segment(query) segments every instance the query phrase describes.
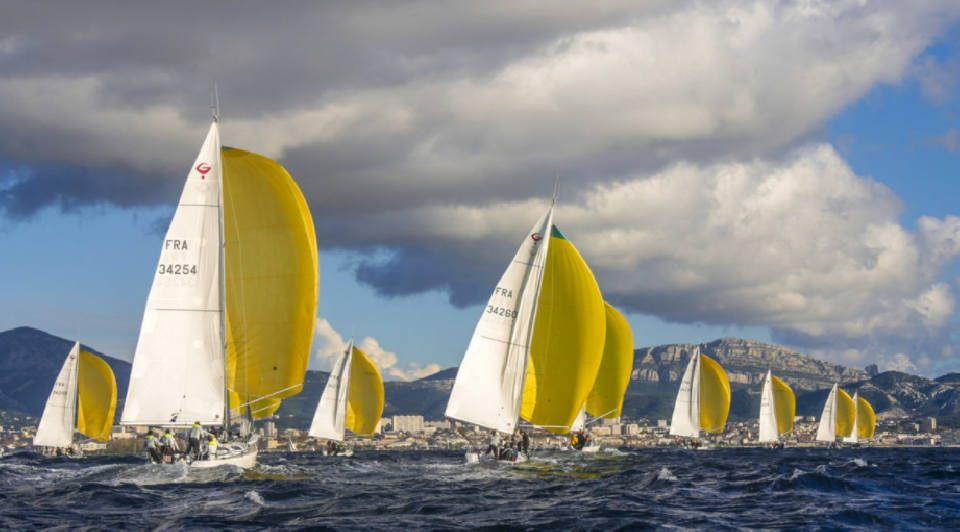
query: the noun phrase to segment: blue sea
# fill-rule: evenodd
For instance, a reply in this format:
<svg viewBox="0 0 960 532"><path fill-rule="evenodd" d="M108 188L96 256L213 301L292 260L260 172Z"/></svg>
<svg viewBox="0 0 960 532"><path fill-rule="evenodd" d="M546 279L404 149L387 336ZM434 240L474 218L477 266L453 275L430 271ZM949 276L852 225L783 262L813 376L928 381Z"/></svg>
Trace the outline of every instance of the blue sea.
<svg viewBox="0 0 960 532"><path fill-rule="evenodd" d="M714 450L663 449L616 451L586 457L573 452L535 455L528 463L465 464L461 451L358 451L355 458L327 458L311 452L261 454L258 467L247 472L230 466L192 472L182 465L149 465L140 457L91 457L76 460L49 458L25 451L0 459L0 528L189 529L297 528L368 529L400 528L467 529L487 527L529 529L693 528L697 529L784 528L895 529L955 528L960 525L960 448L872 448L852 449L790 448L783 450L725 448Z"/></svg>

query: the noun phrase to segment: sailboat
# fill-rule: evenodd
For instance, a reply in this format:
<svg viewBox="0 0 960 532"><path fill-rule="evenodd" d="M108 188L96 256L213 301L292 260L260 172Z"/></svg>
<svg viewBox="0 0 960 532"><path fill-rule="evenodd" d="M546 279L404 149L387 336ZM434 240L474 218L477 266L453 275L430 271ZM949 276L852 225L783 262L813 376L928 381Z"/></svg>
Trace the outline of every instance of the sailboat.
<svg viewBox="0 0 960 532"><path fill-rule="evenodd" d="M724 370L716 361L702 354L698 345L685 370L676 401L670 428L670 435L692 438L694 447L700 447L699 439L702 433L718 434L723 432L729 410L731 393L728 379Z"/></svg>
<svg viewBox="0 0 960 532"><path fill-rule="evenodd" d="M628 322L621 313L608 303L604 301L606 333L601 364L592 388L571 429L572 434L586 429L586 414L593 416L594 420L617 418L621 416L624 398L633 369L634 349L632 332ZM594 453L600 451L601 447L598 443L592 442L578 450L585 453Z"/></svg>
<svg viewBox="0 0 960 532"><path fill-rule="evenodd" d="M273 415L283 399L300 392L310 354L318 297L318 259L314 225L304 197L286 170L275 161L253 153L221 145L216 111L212 124L198 156L188 174L179 205L162 242L160 258L145 309L121 424L184 427L197 423L230 434L232 420L242 417L241 429L250 430L251 419ZM256 465L257 435L252 432L234 440L221 439L216 456L190 464L196 468L228 464L249 468Z"/></svg>
<svg viewBox="0 0 960 532"><path fill-rule="evenodd" d="M819 422L816 440L826 442L835 445L837 436L845 438L850 436L856 422L856 407L852 398L843 390L838 388L838 384L834 384L828 396Z"/></svg>
<svg viewBox="0 0 960 532"><path fill-rule="evenodd" d="M114 375L108 364L101 358L80 349L80 343L76 342L66 358L48 399L33 442L37 446L64 448L73 448L75 430L94 440L105 441L110 439L117 399L117 389Z"/></svg>
<svg viewBox="0 0 960 532"><path fill-rule="evenodd" d="M346 349L338 358L333 368L317 407L308 433L311 437L328 439L339 443L344 441L347 428L359 436L372 437L376 430L384 408L384 388L381 375L377 367L365 352L354 346L352 338ZM343 452L337 452L336 456L353 456L353 451L348 449Z"/></svg>
<svg viewBox="0 0 960 532"><path fill-rule="evenodd" d="M559 435L567 434L592 388L600 368L606 332L604 302L594 276L574 246L553 224L556 194L552 206L532 227L489 298L460 366L446 410L446 417L510 435L514 434L521 419ZM487 457L477 452L467 452L467 461L479 461Z"/></svg>
<svg viewBox="0 0 960 532"><path fill-rule="evenodd" d="M793 391L784 381L773 375L769 369L762 387L759 420L759 442L779 444L781 435L793 432L796 403Z"/></svg>
<svg viewBox="0 0 960 532"><path fill-rule="evenodd" d="M844 443L858 444L861 439L869 440L873 438L876 424L876 418L875 413L870 403L855 393L852 399L855 411L853 425L849 436L843 438Z"/></svg>

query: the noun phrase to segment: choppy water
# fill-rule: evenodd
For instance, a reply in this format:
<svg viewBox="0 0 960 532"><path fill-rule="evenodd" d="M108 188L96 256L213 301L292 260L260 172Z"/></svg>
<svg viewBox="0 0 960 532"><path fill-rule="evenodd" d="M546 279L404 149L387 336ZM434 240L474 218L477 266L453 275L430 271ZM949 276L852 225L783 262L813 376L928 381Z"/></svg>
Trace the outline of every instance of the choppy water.
<svg viewBox="0 0 960 532"><path fill-rule="evenodd" d="M340 529L383 528L469 528L484 527L608 529L621 527L694 528L952 528L960 525L960 448L870 448L837 450L815 449L642 450L583 458L558 454L536 457L526 464L464 464L460 452L358 452L354 459L320 457L314 453L261 454L259 467L248 472L230 466L192 472L178 465L153 466L133 457L88 458L77 460L43 458L31 452L0 458L0 528L90 527L95 528L287 528L328 527Z"/></svg>

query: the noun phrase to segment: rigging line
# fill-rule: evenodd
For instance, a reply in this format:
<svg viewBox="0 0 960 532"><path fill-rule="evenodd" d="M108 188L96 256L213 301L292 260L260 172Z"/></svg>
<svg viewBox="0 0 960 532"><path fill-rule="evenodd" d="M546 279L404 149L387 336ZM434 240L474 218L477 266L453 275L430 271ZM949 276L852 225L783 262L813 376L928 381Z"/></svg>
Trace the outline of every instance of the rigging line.
<svg viewBox="0 0 960 532"><path fill-rule="evenodd" d="M258 396L254 399L240 405L231 408L231 411L238 411L242 408L264 399L267 399L273 396L278 395L286 391L302 386L302 384L298 384L263 396Z"/></svg>

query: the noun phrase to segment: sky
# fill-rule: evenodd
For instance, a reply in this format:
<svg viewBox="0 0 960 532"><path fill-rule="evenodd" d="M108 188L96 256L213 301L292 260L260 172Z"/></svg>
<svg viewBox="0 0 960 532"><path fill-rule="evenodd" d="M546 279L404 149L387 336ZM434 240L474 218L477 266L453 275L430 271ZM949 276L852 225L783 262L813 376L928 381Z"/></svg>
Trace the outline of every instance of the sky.
<svg viewBox="0 0 960 532"><path fill-rule="evenodd" d="M960 262L957 162L960 151L960 5L954 1L813 0L621 1L284 2L283 9L253 1L123 3L115 1L40 2L4 1L0 30L0 331L26 325L82 342L111 356L131 361L163 237L188 173L210 126L210 94L217 86L222 142L275 158L294 176L312 210L320 251L320 293L311 369L330 369L332 357L352 335L391 379L410 380L459 364L486 300L530 227L547 209L556 179L561 185L555 222L591 266L606 300L623 312L632 326L636 347L713 341L726 335L779 344L833 362L860 368L870 365L933 376L960 370Z"/></svg>

